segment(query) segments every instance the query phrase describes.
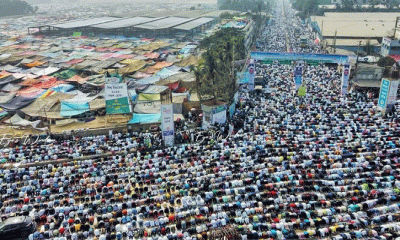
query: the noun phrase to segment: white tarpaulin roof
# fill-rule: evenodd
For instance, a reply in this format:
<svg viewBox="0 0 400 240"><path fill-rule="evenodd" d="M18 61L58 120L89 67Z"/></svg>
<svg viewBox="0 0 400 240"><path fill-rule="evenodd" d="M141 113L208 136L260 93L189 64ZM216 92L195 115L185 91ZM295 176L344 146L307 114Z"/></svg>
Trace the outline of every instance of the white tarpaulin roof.
<svg viewBox="0 0 400 240"><path fill-rule="evenodd" d="M31 126L34 128L42 128L43 126L43 122L42 124L41 120L34 121L32 122L22 118L17 114L14 115L14 116L7 120L5 122L12 125L27 127L27 126Z"/></svg>
<svg viewBox="0 0 400 240"><path fill-rule="evenodd" d="M99 97L99 95L94 95L96 96L89 97L89 94L83 93L79 91L77 91L77 93L74 97L70 99L64 100L64 102L75 103L81 103L90 102Z"/></svg>

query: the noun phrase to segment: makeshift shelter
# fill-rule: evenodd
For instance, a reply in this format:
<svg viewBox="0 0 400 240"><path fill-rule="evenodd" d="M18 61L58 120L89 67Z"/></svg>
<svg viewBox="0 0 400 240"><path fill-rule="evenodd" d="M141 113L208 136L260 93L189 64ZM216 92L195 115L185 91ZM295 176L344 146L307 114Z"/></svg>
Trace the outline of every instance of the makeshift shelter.
<svg viewBox="0 0 400 240"><path fill-rule="evenodd" d="M95 99L90 102L89 103L90 110L96 110L105 109L106 105L106 102L104 98L99 98Z"/></svg>
<svg viewBox="0 0 400 240"><path fill-rule="evenodd" d="M70 84L60 84L56 86L51 88L52 91L58 92L65 93L75 88L74 87L74 86Z"/></svg>
<svg viewBox="0 0 400 240"><path fill-rule="evenodd" d="M4 103L0 103L0 107L6 110L7 111L15 111L25 107L32 103L35 99L22 96L16 96L16 97Z"/></svg>
<svg viewBox="0 0 400 240"><path fill-rule="evenodd" d="M15 81L19 80L12 75L7 76L2 78L0 78L0 86L6 85L10 83L17 82Z"/></svg>
<svg viewBox="0 0 400 240"><path fill-rule="evenodd" d="M15 97L16 93L11 93L13 92L8 93L0 92L0 103L5 103L9 101Z"/></svg>
<svg viewBox="0 0 400 240"><path fill-rule="evenodd" d="M128 124L144 124L155 123L159 123L161 120L161 115L160 113L154 114L142 114L134 113L132 119L130 120Z"/></svg>
<svg viewBox="0 0 400 240"><path fill-rule="evenodd" d="M14 92L18 91L21 87L20 85L12 84L13 83L8 83L8 84L4 86L1 90L5 92Z"/></svg>
<svg viewBox="0 0 400 240"><path fill-rule="evenodd" d="M68 82L76 82L80 84L84 84L88 79L89 78L83 78L77 75L74 76L66 80Z"/></svg>
<svg viewBox="0 0 400 240"><path fill-rule="evenodd" d="M59 118L61 118L60 111L56 112L52 111L52 109L56 104L60 104L60 102L69 99L71 99L73 96L67 94L56 92L53 93L53 94L47 97L41 98L36 99L33 103L26 107L22 109L21 110L21 111L30 116L35 117L45 117L47 118L49 114L52 118L57 118L57 114Z"/></svg>
<svg viewBox="0 0 400 240"><path fill-rule="evenodd" d="M14 115L14 116L4 122L11 125L26 127L34 127L32 128L43 130L45 127L42 121L40 120L34 121L30 121L22 118L17 114Z"/></svg>
<svg viewBox="0 0 400 240"><path fill-rule="evenodd" d="M66 69L68 70L64 70L60 72L53 74L53 77L55 77L59 79L64 79L62 80L70 79L75 76L76 76L76 74L75 70L71 69Z"/></svg>
<svg viewBox="0 0 400 240"><path fill-rule="evenodd" d="M77 102L62 102L61 105L61 110L60 115L63 117L71 117L79 115L84 113L90 111L90 107L88 102L81 102L83 103Z"/></svg>
<svg viewBox="0 0 400 240"><path fill-rule="evenodd" d="M168 89L169 88L165 86L161 86L153 85L151 86L149 86L146 90L139 94L138 99L140 101L159 101L161 98L161 93Z"/></svg>
<svg viewBox="0 0 400 240"><path fill-rule="evenodd" d="M161 78L158 76L151 76L153 77L144 78L136 81L137 84L147 85L150 84L154 84L159 81L160 81Z"/></svg>
<svg viewBox="0 0 400 240"><path fill-rule="evenodd" d="M28 98L36 98L45 92L47 90L41 89L43 88L33 87L34 86L26 88L18 91L18 95Z"/></svg>

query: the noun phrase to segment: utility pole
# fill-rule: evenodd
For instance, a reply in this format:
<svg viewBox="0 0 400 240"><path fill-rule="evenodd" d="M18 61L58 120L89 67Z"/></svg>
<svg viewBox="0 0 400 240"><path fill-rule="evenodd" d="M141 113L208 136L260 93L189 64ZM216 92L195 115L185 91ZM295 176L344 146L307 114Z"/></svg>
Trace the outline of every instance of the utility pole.
<svg viewBox="0 0 400 240"><path fill-rule="evenodd" d="M399 27L398 26L399 20L400 22L400 17L396 17L395 27L394 28L393 39L396 39L396 32Z"/></svg>
<svg viewBox="0 0 400 240"><path fill-rule="evenodd" d="M363 41L359 41L358 47L356 60L355 71L355 76L357 76L358 63L359 59L359 55L361 43Z"/></svg>
<svg viewBox="0 0 400 240"><path fill-rule="evenodd" d="M334 54L336 54L336 40L337 34L337 30L335 30L334 43L333 42L334 46Z"/></svg>

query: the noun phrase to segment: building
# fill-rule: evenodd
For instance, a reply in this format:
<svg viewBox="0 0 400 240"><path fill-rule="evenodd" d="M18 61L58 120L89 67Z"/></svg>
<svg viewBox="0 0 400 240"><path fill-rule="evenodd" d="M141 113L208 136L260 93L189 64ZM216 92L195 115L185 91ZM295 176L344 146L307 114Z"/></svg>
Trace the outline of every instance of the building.
<svg viewBox="0 0 400 240"><path fill-rule="evenodd" d="M226 0L217 0L217 6L219 10L225 3L226 2L228 1Z"/></svg>
<svg viewBox="0 0 400 240"><path fill-rule="evenodd" d="M360 63L357 67L355 74L355 78L353 84L354 88L372 88L379 89L380 87L381 80L383 76L383 72L384 68L377 66L379 65L364 64Z"/></svg>
<svg viewBox="0 0 400 240"><path fill-rule="evenodd" d="M396 4L396 0L352 0L353 4L358 6L375 4L376 5L380 5L387 6L388 4L392 6L395 4ZM320 5L339 5L343 4L343 0L319 0L318 3Z"/></svg>
<svg viewBox="0 0 400 240"><path fill-rule="evenodd" d="M383 56L394 55L400 55L400 40L398 39L393 39L389 37L384 37L382 41L380 54Z"/></svg>
<svg viewBox="0 0 400 240"><path fill-rule="evenodd" d="M204 17L191 18L177 17L160 17L156 18L150 17L141 17L128 18L122 18L106 17L74 21L69 21L64 23L43 25L38 27L29 27L28 30L36 29L38 34L59 35L71 35L75 32L79 32L84 35L95 34L103 34L145 37L153 38L166 36L170 37L174 37L178 35L191 35L203 32L209 29L216 22L216 18Z"/></svg>
<svg viewBox="0 0 400 240"><path fill-rule="evenodd" d="M395 27L396 19L400 14L399 13L381 12L376 12L372 13L368 12L326 12L324 16L311 16L310 19L312 28L318 35L321 40L328 46L354 51L363 51L363 48L369 44L376 53L381 52L380 45L384 36L392 35ZM397 38L399 32L397 30Z"/></svg>

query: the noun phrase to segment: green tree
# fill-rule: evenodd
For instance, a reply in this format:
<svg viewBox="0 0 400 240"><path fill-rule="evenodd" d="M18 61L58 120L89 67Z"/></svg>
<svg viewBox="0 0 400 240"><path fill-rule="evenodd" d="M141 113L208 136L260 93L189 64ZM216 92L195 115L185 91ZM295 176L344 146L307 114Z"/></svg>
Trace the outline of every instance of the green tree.
<svg viewBox="0 0 400 240"><path fill-rule="evenodd" d="M27 14L35 12L35 8L34 8L26 2L21 0L1 0L0 3L0 17L8 16L19 15Z"/></svg>
<svg viewBox="0 0 400 240"><path fill-rule="evenodd" d="M239 60L245 58L246 52L244 45L244 35L241 31L234 28L225 28L206 38L202 41L200 47L204 49L205 51L202 56L202 62L197 66L192 68L196 79L197 91L199 95L199 98L204 99L204 96L209 96L216 100L221 100L230 103L233 101L233 97L237 87L236 84L236 77L234 69L234 64L235 60Z"/></svg>
<svg viewBox="0 0 400 240"><path fill-rule="evenodd" d="M354 1L352 0L342 0L342 3L341 8L345 11L350 11L354 10Z"/></svg>
<svg viewBox="0 0 400 240"><path fill-rule="evenodd" d="M299 11L299 17L301 17L303 19L307 18L312 15L314 15L318 13L318 0L295 0L293 3L293 7L297 10Z"/></svg>
<svg viewBox="0 0 400 240"><path fill-rule="evenodd" d="M383 67L389 67L393 66L396 62L392 57L388 56L380 58L378 62L377 63L378 66Z"/></svg>
<svg viewBox="0 0 400 240"><path fill-rule="evenodd" d="M366 44L363 46L363 50L365 51L367 55L370 55L374 53L374 48L371 44L370 40L367 40Z"/></svg>

